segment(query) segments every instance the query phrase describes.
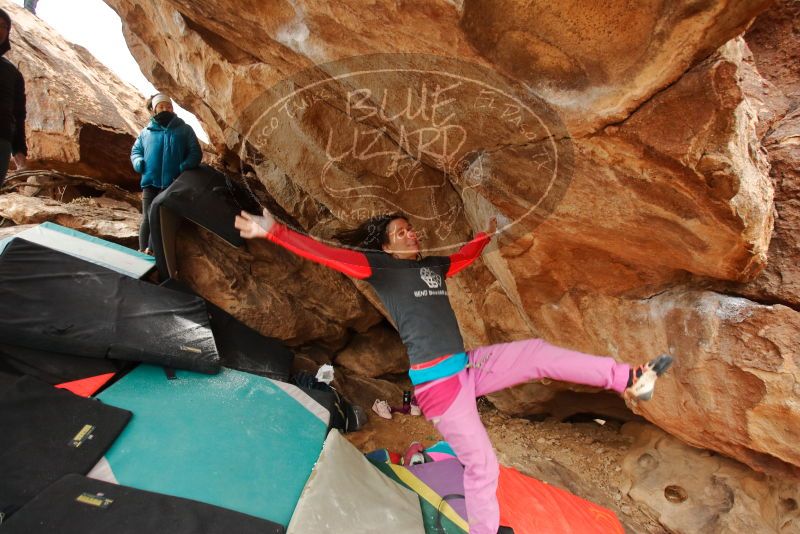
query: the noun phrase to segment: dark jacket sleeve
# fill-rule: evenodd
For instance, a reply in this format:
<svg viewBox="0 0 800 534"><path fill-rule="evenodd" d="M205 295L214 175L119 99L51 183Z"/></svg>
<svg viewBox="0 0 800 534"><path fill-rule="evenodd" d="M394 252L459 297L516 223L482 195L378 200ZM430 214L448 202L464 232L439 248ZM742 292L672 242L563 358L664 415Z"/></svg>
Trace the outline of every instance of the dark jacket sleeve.
<svg viewBox="0 0 800 534"><path fill-rule="evenodd" d="M21 153L27 155L26 132L25 126L26 116L26 107L25 84L24 79L21 73L17 72L18 76L15 92L14 101L15 134L12 143L12 154Z"/></svg>
<svg viewBox="0 0 800 534"><path fill-rule="evenodd" d="M191 126L185 124L186 132L185 138L187 145L187 154L184 160L180 165L180 171L182 172L186 170L195 168L199 165L202 158L202 151L195 133Z"/></svg>

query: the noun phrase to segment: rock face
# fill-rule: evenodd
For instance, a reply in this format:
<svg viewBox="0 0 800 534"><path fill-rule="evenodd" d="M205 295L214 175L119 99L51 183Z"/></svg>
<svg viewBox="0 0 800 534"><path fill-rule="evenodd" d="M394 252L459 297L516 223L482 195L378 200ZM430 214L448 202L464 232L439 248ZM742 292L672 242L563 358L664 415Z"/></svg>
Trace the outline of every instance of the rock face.
<svg viewBox="0 0 800 534"><path fill-rule="evenodd" d="M761 274L749 284L734 286L735 291L761 302L785 303L797 310L800 305L800 263L797 258L800 247L800 48L797 43L800 32L800 6L795 2L780 2L757 19L746 35L747 42L752 52L752 64L764 78L759 87L748 87L748 96L757 106L762 119L758 127L762 145L768 152L771 165L771 176L775 191L775 226L769 250L769 264Z"/></svg>
<svg viewBox="0 0 800 534"><path fill-rule="evenodd" d="M629 423L623 427L623 434L633 437L634 442L622 464L623 470L628 477L628 487L624 490L635 500L646 504L670 532L685 534L701 532L710 534L736 532L781 533L796 532L800 527L799 490L796 484L755 473L737 462L686 445L650 425Z"/></svg>
<svg viewBox="0 0 800 534"><path fill-rule="evenodd" d="M148 120L142 96L131 86L121 81L84 48L67 42L54 30L28 11L6 0L0 0L0 6L12 17L11 51L4 56L17 66L26 80L27 114L26 128L30 168L56 169L63 172L90 176L134 190L138 188L138 179L129 162L130 150L139 132Z"/></svg>
<svg viewBox="0 0 800 534"><path fill-rule="evenodd" d="M394 330L382 325L377 325L363 334L356 335L344 349L337 354L336 363L341 366L364 377L374 378L387 374L395 374L407 372L409 367L407 353L402 343Z"/></svg>
<svg viewBox="0 0 800 534"><path fill-rule="evenodd" d="M188 283L201 295L227 311L249 326L265 335L282 339L293 345L299 345L314 340L335 349L341 348L351 331L362 332L380 320L380 316L361 294L355 291L342 275L301 259L267 241L250 243L246 250L232 247L215 236L196 227L186 225L178 235L177 250L179 278Z"/></svg>
<svg viewBox="0 0 800 534"><path fill-rule="evenodd" d="M335 386L339 387L348 400L368 411L376 399L386 400L392 407L398 407L402 405L403 390L397 385L386 380L361 377L357 375L352 375L343 379L337 379ZM373 419L379 417L371 412L367 416Z"/></svg>
<svg viewBox="0 0 800 534"><path fill-rule="evenodd" d="M475 265L447 283L468 347L536 336L557 344L638 363L664 351L675 354L679 362L659 386L656 400L633 410L689 443L721 451L758 469L786 473L800 470L797 448L800 382L796 277L796 114L791 114L795 83L780 81L797 69L789 50L798 50L789 1L768 12L743 39L740 35L769 2L670 2L632 11L628 2L608 2L595 11L578 2L465 1L334 3L303 0L277 4L159 0L106 0L121 15L128 44L148 78L202 118L217 149L257 178L291 220L320 238L377 212L404 211L421 231L430 253L447 254L497 215L503 234ZM558 396L536 383L492 398L499 405L512 412L557 413ZM266 291L243 271L238 282L255 296ZM351 299L356 289L340 280L335 299ZM604 402L612 415L622 406ZM295 321L288 306L283 322ZM771 35L771 24L784 29Z"/></svg>
<svg viewBox="0 0 800 534"><path fill-rule="evenodd" d="M137 247L141 214L128 203L106 198L80 198L68 203L62 203L50 198L32 197L15 193L0 195L0 218L11 220L22 228L47 221L59 224L88 234L133 248Z"/></svg>

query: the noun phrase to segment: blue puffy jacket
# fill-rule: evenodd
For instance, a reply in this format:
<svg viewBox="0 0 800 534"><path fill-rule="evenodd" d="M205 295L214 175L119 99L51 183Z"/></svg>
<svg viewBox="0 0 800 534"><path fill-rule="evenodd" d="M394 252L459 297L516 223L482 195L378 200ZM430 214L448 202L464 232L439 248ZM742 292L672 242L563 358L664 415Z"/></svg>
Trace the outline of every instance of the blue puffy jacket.
<svg viewBox="0 0 800 534"><path fill-rule="evenodd" d="M166 128L158 124L152 117L149 125L140 133L131 151L131 161L136 172L142 174L141 187L155 187L161 189L167 188L177 176L185 170L197 167L201 161L202 153L198 140L192 128L176 115L170 122Z"/></svg>

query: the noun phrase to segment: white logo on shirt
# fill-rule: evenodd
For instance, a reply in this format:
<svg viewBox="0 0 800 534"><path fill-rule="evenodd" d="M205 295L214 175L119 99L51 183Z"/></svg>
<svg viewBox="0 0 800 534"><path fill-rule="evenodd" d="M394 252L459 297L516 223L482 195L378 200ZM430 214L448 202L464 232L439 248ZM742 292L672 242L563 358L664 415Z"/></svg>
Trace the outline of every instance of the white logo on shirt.
<svg viewBox="0 0 800 534"><path fill-rule="evenodd" d="M420 270L420 276L423 281L427 284L429 288L433 289L441 287L442 283L442 279L440 275L436 274L432 269L426 267L422 267Z"/></svg>

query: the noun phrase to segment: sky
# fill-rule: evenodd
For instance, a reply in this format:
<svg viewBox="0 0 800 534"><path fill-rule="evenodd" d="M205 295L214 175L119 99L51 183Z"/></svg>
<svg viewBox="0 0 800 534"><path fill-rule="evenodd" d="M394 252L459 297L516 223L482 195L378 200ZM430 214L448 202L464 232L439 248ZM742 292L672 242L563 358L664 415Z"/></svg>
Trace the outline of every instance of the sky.
<svg viewBox="0 0 800 534"><path fill-rule="evenodd" d="M147 97L158 91L145 77L127 47L122 31L121 21L117 14L101 0L39 0L36 11L36 15L56 30L67 40L85 47L100 61L116 74L121 79L130 84ZM201 140L208 143L208 136L194 115L176 105L176 113L191 125ZM23 6L23 0L12 0L16 4Z"/></svg>

